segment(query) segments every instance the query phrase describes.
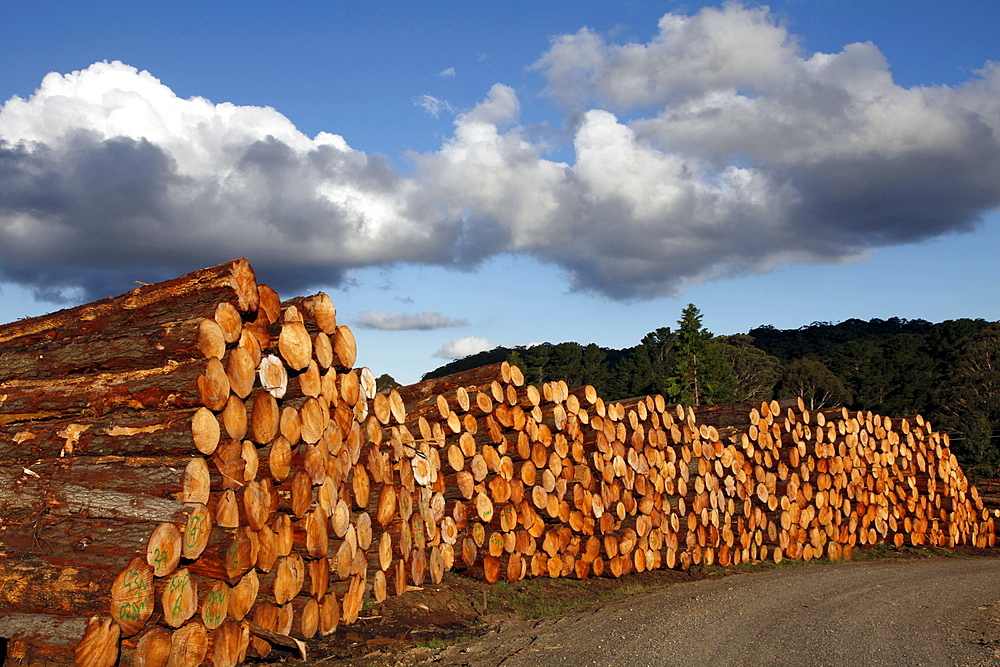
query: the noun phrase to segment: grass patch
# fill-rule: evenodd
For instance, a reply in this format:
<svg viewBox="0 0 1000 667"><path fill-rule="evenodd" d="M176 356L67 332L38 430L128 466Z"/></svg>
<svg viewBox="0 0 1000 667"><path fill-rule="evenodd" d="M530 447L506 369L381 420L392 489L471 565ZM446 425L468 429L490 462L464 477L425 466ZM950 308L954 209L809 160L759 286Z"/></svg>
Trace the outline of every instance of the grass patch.
<svg viewBox="0 0 1000 667"><path fill-rule="evenodd" d="M549 617L574 609L585 606L596 599L594 595L588 593L584 582L573 580L545 582L544 588L532 581L526 581L513 584L506 582L498 582L488 597L488 608L508 610L525 619L536 619Z"/></svg>
<svg viewBox="0 0 1000 667"><path fill-rule="evenodd" d="M526 581L513 584L506 582L497 582L488 596L488 608L506 610L526 619L536 619L548 617L586 605L593 601L593 597L587 595L586 589L576 579L567 581L547 582L546 591L532 581ZM559 589L553 592L553 588Z"/></svg>
<svg viewBox="0 0 1000 667"><path fill-rule="evenodd" d="M539 579L525 580L517 583L499 582L492 587L487 597L487 605L490 610L504 611L531 620L549 617L584 607L590 604L628 596L659 588L663 585L623 584L614 580Z"/></svg>
<svg viewBox="0 0 1000 667"><path fill-rule="evenodd" d="M955 557L956 553L944 548L928 546L924 547L905 546L899 547L887 544L880 544L873 547L864 549L855 549L851 560L864 561L889 559L912 558L949 557Z"/></svg>
<svg viewBox="0 0 1000 667"><path fill-rule="evenodd" d="M827 558L814 558L808 561L785 558L779 564L770 559L758 561L744 562L737 565L732 565L723 567L716 564L709 566L702 565L696 570L706 576L714 577L735 574L744 574L767 571L792 569L817 565L825 565L848 562L847 558L834 561Z"/></svg>

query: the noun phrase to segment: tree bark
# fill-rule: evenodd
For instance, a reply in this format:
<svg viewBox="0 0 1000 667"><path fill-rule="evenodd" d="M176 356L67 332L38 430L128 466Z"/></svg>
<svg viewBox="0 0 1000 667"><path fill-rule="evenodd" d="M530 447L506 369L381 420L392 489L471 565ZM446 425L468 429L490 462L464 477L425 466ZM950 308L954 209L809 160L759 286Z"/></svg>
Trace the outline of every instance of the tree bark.
<svg viewBox="0 0 1000 667"><path fill-rule="evenodd" d="M0 425L0 462L31 462L41 459L57 459L70 456L95 457L142 457L161 456L174 458L198 454L192 431L192 421L196 411L191 408L146 411L116 410L99 416L80 414L69 417L62 416L36 421L25 421Z"/></svg>
<svg viewBox="0 0 1000 667"><path fill-rule="evenodd" d="M16 510L25 510L72 518L85 517L147 522L171 522L182 526L186 524L191 508L178 501L138 492L107 491L69 483L51 482L28 473L25 468L0 468L0 510L6 513Z"/></svg>
<svg viewBox="0 0 1000 667"><path fill-rule="evenodd" d="M170 281L139 287L125 294L45 315L17 321L0 327L0 382L15 379L33 379L158 366L167 361L202 357L198 344L198 325L203 318L213 318L219 302L231 303L246 318L253 319L259 303L258 290L253 270L245 259L238 259L219 266L203 269Z"/></svg>

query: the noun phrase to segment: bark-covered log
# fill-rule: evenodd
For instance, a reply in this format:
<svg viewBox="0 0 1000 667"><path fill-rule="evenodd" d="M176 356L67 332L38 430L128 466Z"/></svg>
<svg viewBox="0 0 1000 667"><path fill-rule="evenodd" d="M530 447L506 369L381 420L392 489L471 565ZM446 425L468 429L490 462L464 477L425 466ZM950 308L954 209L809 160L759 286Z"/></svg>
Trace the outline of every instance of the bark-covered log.
<svg viewBox="0 0 1000 667"><path fill-rule="evenodd" d="M110 610L112 585L120 572L136 554L123 554L117 558L102 554L92 556L73 552L43 552L39 549L28 554L7 552L0 558L0 609L14 610L24 613L37 613L61 615L81 615L108 614Z"/></svg>
<svg viewBox="0 0 1000 667"><path fill-rule="evenodd" d="M30 464L20 467L4 463L0 468L14 474L21 475L26 467L43 479L53 483L67 483L94 488L99 487L104 491L134 492L139 488L143 493L163 498L181 500L185 470L197 456L88 456L76 455L62 458L32 458ZM221 483L211 479L214 489L221 489Z"/></svg>
<svg viewBox="0 0 1000 667"><path fill-rule="evenodd" d="M19 558L42 553L75 554L94 559L114 559L123 554L145 554L150 537L160 522L136 522L107 519L70 518L44 513L14 513L8 514L0 534L2 541L0 552L11 558Z"/></svg>
<svg viewBox="0 0 1000 667"><path fill-rule="evenodd" d="M81 414L42 420L0 424L0 462L33 461L71 456L88 457L147 457L152 456L177 457L198 455L198 450L192 432L192 420L197 411L193 408L141 411L121 409L97 416Z"/></svg>
<svg viewBox="0 0 1000 667"><path fill-rule="evenodd" d="M55 665L75 665L74 650L84 635L89 618L82 616L59 616L48 614L36 614L0 611L0 638L7 638L6 656L7 660L4 664L28 667L35 665L44 665L48 667Z"/></svg>
<svg viewBox="0 0 1000 667"><path fill-rule="evenodd" d="M70 483L50 482L21 467L0 469L0 513L6 515L14 511L25 510L72 518L83 517L113 519L125 521L170 522L184 526L191 508L182 502L139 492L106 491Z"/></svg>
<svg viewBox="0 0 1000 667"><path fill-rule="evenodd" d="M718 428L729 427L749 426L751 422L750 414L755 410L759 411L761 407L761 402L746 402L744 403L727 404L708 406L697 406L693 408L698 423ZM798 399L783 399L775 402L782 413L789 409L798 410Z"/></svg>
<svg viewBox="0 0 1000 667"><path fill-rule="evenodd" d="M96 372L161 366L165 361L202 357L198 344L198 325L202 319L213 317L219 302L229 303L246 316L252 318L257 310L259 298L254 271L244 258L218 266L200 270L173 280L139 287L125 294L45 315L17 321L0 327L0 381L64 376L69 373L91 374Z"/></svg>
<svg viewBox="0 0 1000 667"><path fill-rule="evenodd" d="M113 411L167 411L202 407L205 398L199 387L199 378L212 368L210 363L203 359L179 361L170 361L161 366L150 368L54 378L17 379L0 382L0 425L41 420L54 420L107 414ZM223 406L230 390L226 385Z"/></svg>
<svg viewBox="0 0 1000 667"><path fill-rule="evenodd" d="M404 403L408 407L428 398L436 399L437 394L448 394L460 387L470 392L479 391L490 386L492 382L501 378L505 365L509 370L509 365L505 362L501 362L424 381L411 385L398 388L398 392Z"/></svg>

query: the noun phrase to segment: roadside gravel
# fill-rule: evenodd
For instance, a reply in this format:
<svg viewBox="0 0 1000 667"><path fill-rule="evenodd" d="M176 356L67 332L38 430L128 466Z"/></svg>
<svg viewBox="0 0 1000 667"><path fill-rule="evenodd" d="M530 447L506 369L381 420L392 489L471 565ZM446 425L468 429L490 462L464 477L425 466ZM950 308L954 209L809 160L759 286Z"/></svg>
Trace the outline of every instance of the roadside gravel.
<svg viewBox="0 0 1000 667"><path fill-rule="evenodd" d="M603 603L566 615L534 622L505 621L478 639L448 648L421 664L519 667L544 667L568 665L632 666L761 665L892 665L963 666L1000 665L1000 558L929 558L798 567L698 581Z"/></svg>

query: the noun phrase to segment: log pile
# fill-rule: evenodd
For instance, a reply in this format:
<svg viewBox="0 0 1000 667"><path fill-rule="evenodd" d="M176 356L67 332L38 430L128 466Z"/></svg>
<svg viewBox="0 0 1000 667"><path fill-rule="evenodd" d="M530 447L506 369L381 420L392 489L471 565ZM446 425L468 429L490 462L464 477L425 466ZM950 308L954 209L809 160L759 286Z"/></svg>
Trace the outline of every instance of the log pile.
<svg viewBox="0 0 1000 667"><path fill-rule="evenodd" d="M275 291L258 283L248 262L239 260L164 283L139 287L128 294L46 316L12 323L0 329L0 634L7 638L7 661L19 664L49 661L110 666L120 659L138 664L238 664L249 654L266 655L276 641L300 650L302 640L333 631L341 620L352 621L360 609L372 557L368 498L356 473L371 417L380 427L402 413L372 410L375 379L368 369L355 368L355 340L324 293L282 303Z"/></svg>
<svg viewBox="0 0 1000 667"><path fill-rule="evenodd" d="M976 488L979 493L984 506L996 521L995 526L995 531L1000 533L1000 514L1000 478L991 478L977 483Z"/></svg>
<svg viewBox="0 0 1000 667"><path fill-rule="evenodd" d="M703 564L727 565L765 559L849 558L855 545L994 546L994 519L950 452L947 436L934 431L920 416L892 419L866 412L806 410L801 400L695 408L666 405L661 395L605 403L589 386L570 391L564 382L525 387L517 369L498 365L439 380L431 393L414 386L400 391L404 398L423 396L410 404L407 426L436 447L445 471L444 497L460 533L461 565L490 581L535 576L617 575L661 567L682 568Z"/></svg>
<svg viewBox="0 0 1000 667"><path fill-rule="evenodd" d="M325 294L285 301L257 279L244 259L102 301L0 328L0 636L8 638L6 661L11 664L71 663L99 667L115 664L228 667L281 646L304 656L307 640L356 621L365 601L377 603L458 569L491 582L534 576L620 576L633 571L774 559L848 558L858 544L994 546L994 519L950 452L947 438L918 416L897 419L847 410L809 411L799 401L691 408L666 404L660 395L606 403L592 387L568 388L564 382L527 386L519 369L503 363L380 393L370 370L356 367L356 341Z"/></svg>

